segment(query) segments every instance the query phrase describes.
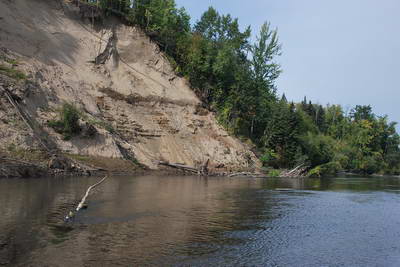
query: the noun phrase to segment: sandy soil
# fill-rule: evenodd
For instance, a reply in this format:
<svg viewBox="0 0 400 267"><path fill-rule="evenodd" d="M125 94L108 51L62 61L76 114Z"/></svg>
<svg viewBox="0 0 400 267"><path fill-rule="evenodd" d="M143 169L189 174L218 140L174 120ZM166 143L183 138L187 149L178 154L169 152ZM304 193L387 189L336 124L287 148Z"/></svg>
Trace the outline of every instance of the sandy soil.
<svg viewBox="0 0 400 267"><path fill-rule="evenodd" d="M27 78L17 82L0 71L0 84L22 98L20 105L41 128L51 142L64 153L107 158L133 158L152 169L157 169L158 160L197 166L209 158L213 166L218 166L226 170L241 170L260 167L260 163L246 145L228 134L217 122L213 114L199 108L200 102L189 86L186 80L176 76L168 61L155 44L139 29L122 25L116 18L107 18L102 24L94 26L80 18L76 7L65 1L23 0L5 1L0 2L0 64L25 73ZM11 106L0 92L0 148L7 151L11 145L26 149L41 148L29 129L22 124ZM75 136L67 142L51 128L47 127L47 121L57 118L60 107L65 102L72 103L78 107L82 114L81 124L90 123L98 130L94 137ZM112 51L104 64L94 65L95 58L104 51L113 33L115 38L112 44Z"/></svg>

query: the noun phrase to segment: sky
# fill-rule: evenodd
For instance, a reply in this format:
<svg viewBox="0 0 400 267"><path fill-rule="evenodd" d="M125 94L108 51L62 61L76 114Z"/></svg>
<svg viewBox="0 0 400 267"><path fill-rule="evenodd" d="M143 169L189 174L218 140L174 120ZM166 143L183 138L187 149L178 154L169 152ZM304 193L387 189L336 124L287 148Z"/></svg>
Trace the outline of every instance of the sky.
<svg viewBox="0 0 400 267"><path fill-rule="evenodd" d="M178 7L185 7L192 18L192 23L199 19L202 13L212 6L222 14L230 14L234 17L239 18L240 25L244 28L249 25L252 27L253 41L264 21L269 21L273 27L278 29L279 37L282 44L282 55L276 60L281 64L283 72L277 82L279 94L285 93L288 100L301 101L306 95L308 99L323 105L330 104L341 104L346 112L356 105L366 105L370 104L377 115L388 115L390 120L400 122L400 110L397 106L400 96L400 0L394 0L210 0L176 0Z"/></svg>

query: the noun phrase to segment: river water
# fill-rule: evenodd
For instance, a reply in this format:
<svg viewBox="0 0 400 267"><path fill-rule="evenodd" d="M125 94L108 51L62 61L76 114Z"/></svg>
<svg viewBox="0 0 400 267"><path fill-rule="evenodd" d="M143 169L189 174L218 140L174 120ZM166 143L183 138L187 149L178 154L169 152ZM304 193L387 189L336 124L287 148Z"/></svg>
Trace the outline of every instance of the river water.
<svg viewBox="0 0 400 267"><path fill-rule="evenodd" d="M387 177L373 178L360 178L352 177L316 179L281 179L211 178L168 176L142 176L138 177L109 177L88 199L88 209L80 211L72 222L64 223L63 218L79 201L88 187L100 178L57 178L0 180L0 265L29 266L262 266L400 266L400 179Z"/></svg>

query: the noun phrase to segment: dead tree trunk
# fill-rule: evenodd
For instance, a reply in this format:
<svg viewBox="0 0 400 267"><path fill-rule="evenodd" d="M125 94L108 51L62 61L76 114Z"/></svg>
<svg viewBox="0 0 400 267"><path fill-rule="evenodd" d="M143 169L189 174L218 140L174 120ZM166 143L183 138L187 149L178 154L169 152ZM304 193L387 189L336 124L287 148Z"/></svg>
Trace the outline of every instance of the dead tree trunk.
<svg viewBox="0 0 400 267"><path fill-rule="evenodd" d="M209 174L208 166L209 164L209 159L207 159L204 163L199 169L199 173L197 173L201 176L208 176Z"/></svg>
<svg viewBox="0 0 400 267"><path fill-rule="evenodd" d="M170 167L178 169L183 171L187 171L193 173L198 174L199 170L196 168L188 166L181 164L176 164L160 161L159 160L158 164L161 165Z"/></svg>
<svg viewBox="0 0 400 267"><path fill-rule="evenodd" d="M108 176L105 176L104 178L97 183L89 187L86 192L84 196L80 202L75 210L75 212L77 212L83 208L86 201L87 196L88 197L91 190L99 185L105 181ZM66 216L65 220L67 221L73 217L74 217L75 213L71 211L70 211L68 215Z"/></svg>

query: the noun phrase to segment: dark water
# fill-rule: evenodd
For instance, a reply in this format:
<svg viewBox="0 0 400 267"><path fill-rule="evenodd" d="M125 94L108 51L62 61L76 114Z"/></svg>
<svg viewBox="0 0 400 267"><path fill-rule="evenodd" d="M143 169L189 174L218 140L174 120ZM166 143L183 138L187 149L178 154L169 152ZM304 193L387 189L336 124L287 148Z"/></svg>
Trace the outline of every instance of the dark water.
<svg viewBox="0 0 400 267"><path fill-rule="evenodd" d="M87 187L100 179L96 178L70 178L19 180L0 180L0 265L35 266L244 266L400 266L400 178L347 178L313 179L270 179L175 177L148 177L111 177L89 197L89 208L79 213L73 222L65 224L63 218L79 201Z"/></svg>

